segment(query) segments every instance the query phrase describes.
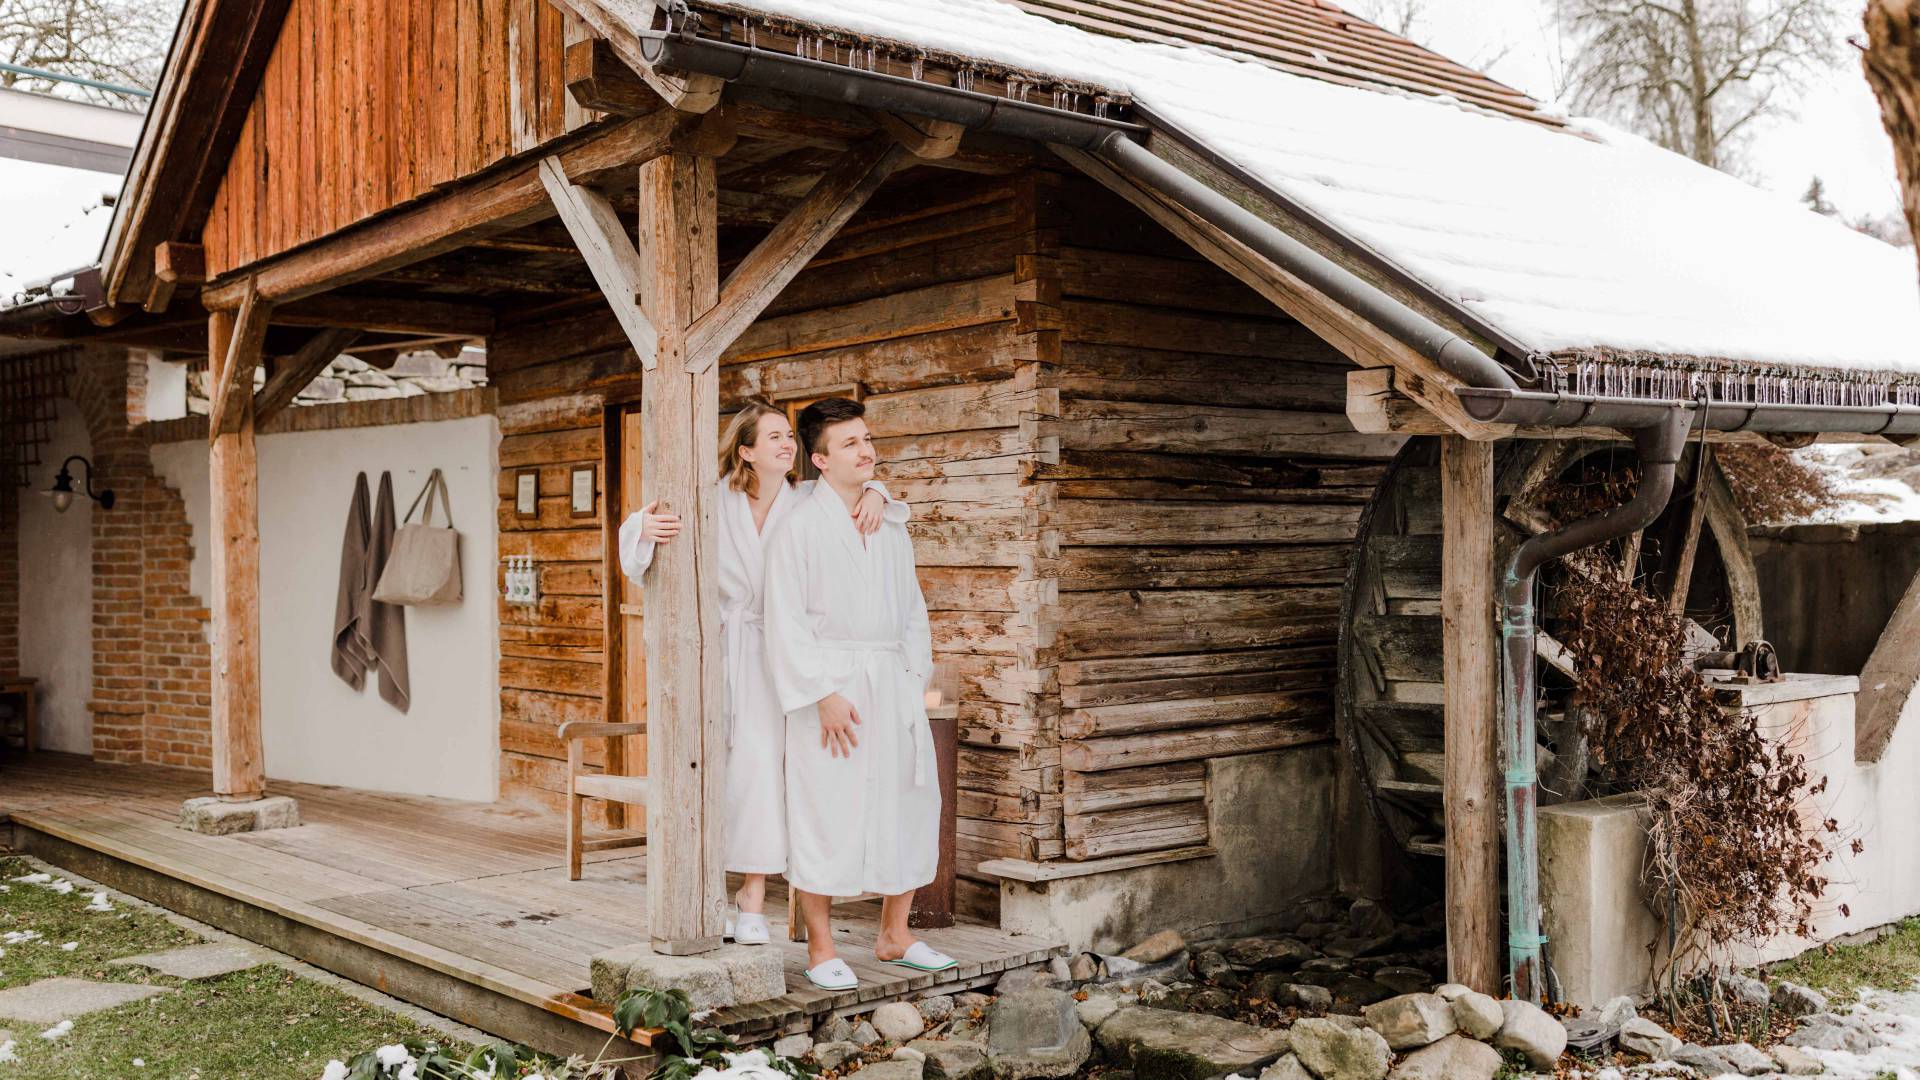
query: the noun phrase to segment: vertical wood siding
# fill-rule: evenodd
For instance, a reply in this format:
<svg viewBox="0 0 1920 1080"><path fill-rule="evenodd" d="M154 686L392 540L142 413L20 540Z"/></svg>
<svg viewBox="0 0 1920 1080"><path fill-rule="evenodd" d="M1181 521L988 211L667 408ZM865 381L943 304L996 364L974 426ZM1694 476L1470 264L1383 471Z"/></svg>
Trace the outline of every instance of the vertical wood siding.
<svg viewBox="0 0 1920 1080"><path fill-rule="evenodd" d="M565 17L545 0L294 0L214 200L203 235L209 273L216 275L310 241L566 133L568 121L564 83Z"/></svg>

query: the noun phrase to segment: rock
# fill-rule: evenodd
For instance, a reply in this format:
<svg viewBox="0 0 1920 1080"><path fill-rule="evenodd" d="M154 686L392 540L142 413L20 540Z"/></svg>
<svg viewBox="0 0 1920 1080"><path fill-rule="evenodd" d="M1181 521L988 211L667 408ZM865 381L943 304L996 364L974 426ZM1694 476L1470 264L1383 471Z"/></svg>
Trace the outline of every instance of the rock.
<svg viewBox="0 0 1920 1080"><path fill-rule="evenodd" d="M1398 928L1392 916L1376 901L1362 898L1353 902L1348 911L1348 923L1355 936L1365 938L1374 938L1393 935Z"/></svg>
<svg viewBox="0 0 1920 1080"><path fill-rule="evenodd" d="M1842 1017L1827 1013L1818 1013L1801 1019L1799 1028L1784 1040L1788 1045L1819 1050L1844 1050L1855 1053L1865 1053L1882 1043L1865 1022L1853 1017Z"/></svg>
<svg viewBox="0 0 1920 1080"><path fill-rule="evenodd" d="M892 1060L909 1061L924 1064L927 1059L926 1054L920 1049L909 1046L901 1046L894 1049L890 1056Z"/></svg>
<svg viewBox="0 0 1920 1080"><path fill-rule="evenodd" d="M1535 1004L1515 1000L1502 1000L1500 1004L1505 1018L1492 1043L1498 1049L1519 1051L1533 1068L1550 1072L1566 1047L1566 1030L1560 1023Z"/></svg>
<svg viewBox="0 0 1920 1080"><path fill-rule="evenodd" d="M815 1028L814 1037L817 1043L826 1043L850 1041L854 1025L852 1021L844 1017L830 1016L821 1021Z"/></svg>
<svg viewBox="0 0 1920 1080"><path fill-rule="evenodd" d="M888 1060L867 1065L861 1069L858 1075L865 1080L923 1080L923 1063L915 1060Z"/></svg>
<svg viewBox="0 0 1920 1080"><path fill-rule="evenodd" d="M945 1022L953 1016L955 1009L955 999L949 995L938 995L920 1000L914 1004L927 1024L932 1025Z"/></svg>
<svg viewBox="0 0 1920 1080"><path fill-rule="evenodd" d="M1388 999L1366 1007L1364 1013L1367 1023L1384 1038L1393 1050L1402 1052L1427 1046L1455 1032L1456 1026L1452 1005L1436 995L1425 993L1412 993Z"/></svg>
<svg viewBox="0 0 1920 1080"><path fill-rule="evenodd" d="M1456 1028L1471 1038L1483 1041L1491 1040L1504 1022L1504 1013L1498 1001L1487 995L1469 990L1453 999L1451 1006Z"/></svg>
<svg viewBox="0 0 1920 1080"><path fill-rule="evenodd" d="M609 949L590 957L590 980L595 1000L615 1001L627 990L640 985L661 990L685 990L693 1010L720 1008L770 999L785 994L785 976L778 950L751 946L729 945L691 957L656 953L646 944Z"/></svg>
<svg viewBox="0 0 1920 1080"><path fill-rule="evenodd" d="M1350 1028L1330 1019L1306 1019L1296 1023L1289 1031L1293 1051L1310 1071L1323 1080L1383 1080L1387 1073L1392 1053L1384 1038L1370 1028Z"/></svg>
<svg viewBox="0 0 1920 1080"><path fill-rule="evenodd" d="M1753 1076L1776 1072L1774 1061L1764 1052L1748 1043L1740 1042L1709 1047L1710 1051L1743 1075Z"/></svg>
<svg viewBox="0 0 1920 1080"><path fill-rule="evenodd" d="M1370 979L1355 975L1349 975L1343 977L1331 987L1333 996L1336 1000L1363 1007L1394 996L1391 990Z"/></svg>
<svg viewBox="0 0 1920 1080"><path fill-rule="evenodd" d="M772 1052L776 1057L791 1058L801 1058L811 1052L814 1046L814 1041L811 1036L805 1033L798 1033L777 1039L772 1045Z"/></svg>
<svg viewBox="0 0 1920 1080"><path fill-rule="evenodd" d="M1299 970L1303 972L1321 972L1344 973L1351 971L1353 967L1352 960L1343 958L1316 956L1300 965Z"/></svg>
<svg viewBox="0 0 1920 1080"><path fill-rule="evenodd" d="M1824 1066L1811 1055L1796 1047L1787 1045L1776 1045L1770 1049L1771 1056L1781 1072L1791 1075L1818 1075L1824 1071Z"/></svg>
<svg viewBox="0 0 1920 1080"><path fill-rule="evenodd" d="M1193 958L1192 964L1195 974L1204 979L1211 981L1218 981L1230 975L1237 974L1237 969L1219 951L1209 950L1200 953Z"/></svg>
<svg viewBox="0 0 1920 1080"><path fill-rule="evenodd" d="M1186 1007L1191 1010L1218 1014L1230 1009L1234 1004L1234 997L1226 991L1216 988L1204 988L1193 991L1187 998Z"/></svg>
<svg viewBox="0 0 1920 1080"><path fill-rule="evenodd" d="M1070 964L1065 957L1053 957L1047 961L1047 968L1056 983L1069 983L1072 979Z"/></svg>
<svg viewBox="0 0 1920 1080"><path fill-rule="evenodd" d="M1140 1001L1145 1005L1158 1008L1176 1010L1184 1009L1194 988L1184 984L1177 986L1165 986L1155 983L1149 988L1143 988L1140 994Z"/></svg>
<svg viewBox="0 0 1920 1080"><path fill-rule="evenodd" d="M1123 1009L1102 1024L1095 1037L1114 1064L1132 1068L1138 1080L1204 1080L1230 1073L1245 1073L1278 1057L1288 1049L1289 1039L1286 1031L1271 1030L1207 1014L1180 1013L1150 1008Z"/></svg>
<svg viewBox="0 0 1920 1080"><path fill-rule="evenodd" d="M1095 1030L1110 1017L1121 1009L1137 1005L1137 999L1118 992L1103 991L1098 988L1087 991L1085 999L1076 1001L1075 1006L1076 1013L1081 1022L1090 1032Z"/></svg>
<svg viewBox="0 0 1920 1080"><path fill-rule="evenodd" d="M1099 977L1101 966L1096 954L1083 952L1075 955L1069 963L1069 974L1072 981L1077 983L1091 981Z"/></svg>
<svg viewBox="0 0 1920 1080"><path fill-rule="evenodd" d="M1259 1074L1258 1080L1316 1080L1294 1053L1287 1053Z"/></svg>
<svg viewBox="0 0 1920 1080"><path fill-rule="evenodd" d="M1121 953L1125 958L1148 964L1161 962L1187 949L1187 943L1183 936L1175 930L1162 930Z"/></svg>
<svg viewBox="0 0 1920 1080"><path fill-rule="evenodd" d="M1305 1011L1324 1012L1331 1008L1333 1003L1332 993L1326 988L1310 984L1290 982L1284 973L1274 973L1265 977L1255 986L1253 995L1285 1008L1295 1008Z"/></svg>
<svg viewBox="0 0 1920 1080"><path fill-rule="evenodd" d="M871 1024L881 1037L890 1042L904 1043L920 1035L926 1029L926 1022L920 1011L914 1004L906 1002L890 1002L877 1008L871 1015Z"/></svg>
<svg viewBox="0 0 1920 1080"><path fill-rule="evenodd" d="M1701 1076L1712 1078L1720 1077L1738 1071L1732 1064L1706 1048L1695 1044L1685 1044L1671 1055L1671 1060L1694 1069Z"/></svg>
<svg viewBox="0 0 1920 1080"><path fill-rule="evenodd" d="M1780 981L1773 986L1770 997L1773 1008L1790 1017L1797 1017L1826 1012L1828 1005L1826 997L1818 992L1804 986L1788 981Z"/></svg>
<svg viewBox="0 0 1920 1080"><path fill-rule="evenodd" d="M907 1048L919 1051L924 1056L923 1075L930 1080L986 1080L992 1073L984 1046L979 1043L965 1040L921 1040L910 1044Z"/></svg>
<svg viewBox="0 0 1920 1080"><path fill-rule="evenodd" d="M1492 1080L1503 1064L1499 1052L1484 1043L1458 1035L1452 1035L1414 1052L1391 1071L1389 1080Z"/></svg>
<svg viewBox="0 0 1920 1080"><path fill-rule="evenodd" d="M878 1044L882 1039L878 1030L868 1019L863 1019L855 1023L848 1040L864 1048Z"/></svg>
<svg viewBox="0 0 1920 1080"><path fill-rule="evenodd" d="M1074 1074L1092 1053L1092 1039L1076 1013L1074 999L1062 991L1035 987L997 998L990 1010L987 1055L994 1074L1002 1080L1025 1080L1037 1077L1065 1077Z"/></svg>
<svg viewBox="0 0 1920 1080"><path fill-rule="evenodd" d="M1396 938L1394 934L1371 938L1347 935L1328 940L1324 946L1324 950L1328 955L1347 958L1376 956L1392 948Z"/></svg>
<svg viewBox="0 0 1920 1080"><path fill-rule="evenodd" d="M296 827L300 824L297 803L288 796L268 796L240 802L225 801L216 796L190 798L183 803L179 823L181 828L209 835L230 835L236 833Z"/></svg>
<svg viewBox="0 0 1920 1080"><path fill-rule="evenodd" d="M1631 997L1623 995L1611 999L1602 1006L1598 1018L1603 1027L1611 1027L1616 1033L1629 1020L1638 1017L1637 1009Z"/></svg>
<svg viewBox="0 0 1920 1080"><path fill-rule="evenodd" d="M983 1009L990 1005L993 999L991 995L972 991L965 991L955 995L953 999L956 1010L963 1011L974 1009Z"/></svg>
<svg viewBox="0 0 1920 1080"><path fill-rule="evenodd" d="M836 1069L859 1055L862 1048L849 1041L836 1041L816 1044L812 1049L813 1060L826 1070Z"/></svg>
<svg viewBox="0 0 1920 1080"><path fill-rule="evenodd" d="M1434 987L1434 981L1428 972L1420 968L1408 966L1387 966L1375 971L1372 975L1373 980L1388 987L1399 994L1416 994L1429 992Z"/></svg>
<svg viewBox="0 0 1920 1080"><path fill-rule="evenodd" d="M1444 983L1435 987L1432 992L1446 1000L1452 1001L1467 993L1473 992L1469 986L1457 983Z"/></svg>
<svg viewBox="0 0 1920 1080"><path fill-rule="evenodd" d="M1734 1000L1742 1004L1757 1008L1768 1006L1770 999L1770 991L1765 981L1734 971L1721 979L1721 985Z"/></svg>
<svg viewBox="0 0 1920 1080"><path fill-rule="evenodd" d="M1623 1024L1618 1037L1619 1044L1624 1050L1643 1055L1656 1061L1669 1059L1674 1051L1684 1045L1682 1041L1654 1022L1636 1016Z"/></svg>
<svg viewBox="0 0 1920 1080"><path fill-rule="evenodd" d="M1036 963L1006 970L995 983L995 994L1004 995L1032 988L1045 988L1054 986L1058 980L1047 963Z"/></svg>
<svg viewBox="0 0 1920 1080"><path fill-rule="evenodd" d="M1306 961L1315 957L1316 953L1312 948L1297 940L1289 938L1248 938L1235 943L1227 952L1227 958L1238 965L1264 971L1271 970L1291 970L1299 967Z"/></svg>

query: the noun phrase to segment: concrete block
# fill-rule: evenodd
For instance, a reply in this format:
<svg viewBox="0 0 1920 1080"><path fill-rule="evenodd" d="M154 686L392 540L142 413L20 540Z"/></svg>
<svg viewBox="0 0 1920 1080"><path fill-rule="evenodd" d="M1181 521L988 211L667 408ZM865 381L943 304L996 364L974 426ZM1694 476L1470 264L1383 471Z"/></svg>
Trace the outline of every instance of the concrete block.
<svg viewBox="0 0 1920 1080"><path fill-rule="evenodd" d="M611 1007L627 989L643 986L664 990L680 989L686 993L694 1010L728 1007L782 996L786 991L784 974L777 949L734 945L691 956L673 956L654 952L647 944L636 944L602 952L590 957L590 975L594 999Z"/></svg>
<svg viewBox="0 0 1920 1080"><path fill-rule="evenodd" d="M1546 935L1553 944L1553 962L1566 1000L1582 1007L1598 1007L1617 996L1645 997L1650 991L1653 973L1647 945L1659 935L1659 924L1645 903L1640 878L1646 847L1643 800L1635 793L1541 808L1538 812L1541 894Z"/></svg>
<svg viewBox="0 0 1920 1080"><path fill-rule="evenodd" d="M190 799L183 803L179 825L188 830L210 835L223 835L295 827L300 823L296 800L286 796L269 796L249 801L235 802L209 796Z"/></svg>

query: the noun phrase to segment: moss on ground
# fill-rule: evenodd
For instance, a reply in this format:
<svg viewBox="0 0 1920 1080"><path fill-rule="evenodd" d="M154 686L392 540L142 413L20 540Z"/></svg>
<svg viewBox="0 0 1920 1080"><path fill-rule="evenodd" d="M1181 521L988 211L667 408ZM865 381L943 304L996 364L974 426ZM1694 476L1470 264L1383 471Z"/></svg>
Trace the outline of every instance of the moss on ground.
<svg viewBox="0 0 1920 1080"><path fill-rule="evenodd" d="M113 901L109 911L89 910L91 890L81 887L64 894L18 878L38 871L20 859L0 859L0 932L37 932L38 938L6 946L0 961L0 989L58 976L169 987L173 992L74 1019L73 1031L52 1043L38 1036L44 1025L0 1020L14 1040L18 1061L1 1066L10 1080L122 1080L134 1076L184 1080L314 1080L330 1058L345 1059L375 1046L408 1038L445 1044L436 1034L407 1019L275 966L263 966L212 979L180 980L142 968L107 966L111 959L200 943L198 936L155 914Z"/></svg>

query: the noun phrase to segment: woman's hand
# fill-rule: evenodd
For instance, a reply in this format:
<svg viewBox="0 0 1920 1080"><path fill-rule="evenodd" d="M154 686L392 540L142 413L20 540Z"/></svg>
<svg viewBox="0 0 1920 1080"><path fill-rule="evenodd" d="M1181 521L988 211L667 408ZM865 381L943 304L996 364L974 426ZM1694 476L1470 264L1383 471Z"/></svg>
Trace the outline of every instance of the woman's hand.
<svg viewBox="0 0 1920 1080"><path fill-rule="evenodd" d="M853 516L856 527L861 535L869 536L878 531L884 520L884 510L887 500L877 491L868 487L863 492L854 509Z"/></svg>
<svg viewBox="0 0 1920 1080"><path fill-rule="evenodd" d="M642 535L645 540L658 544L668 542L677 536L681 528L679 516L670 513L662 514L655 512L658 505L657 500L642 507L643 522Z"/></svg>
<svg viewBox="0 0 1920 1080"><path fill-rule="evenodd" d="M830 756L851 758L853 749L858 745L855 729L860 723L856 710L849 700L838 694L831 694L817 703L821 730L822 747L829 749Z"/></svg>

